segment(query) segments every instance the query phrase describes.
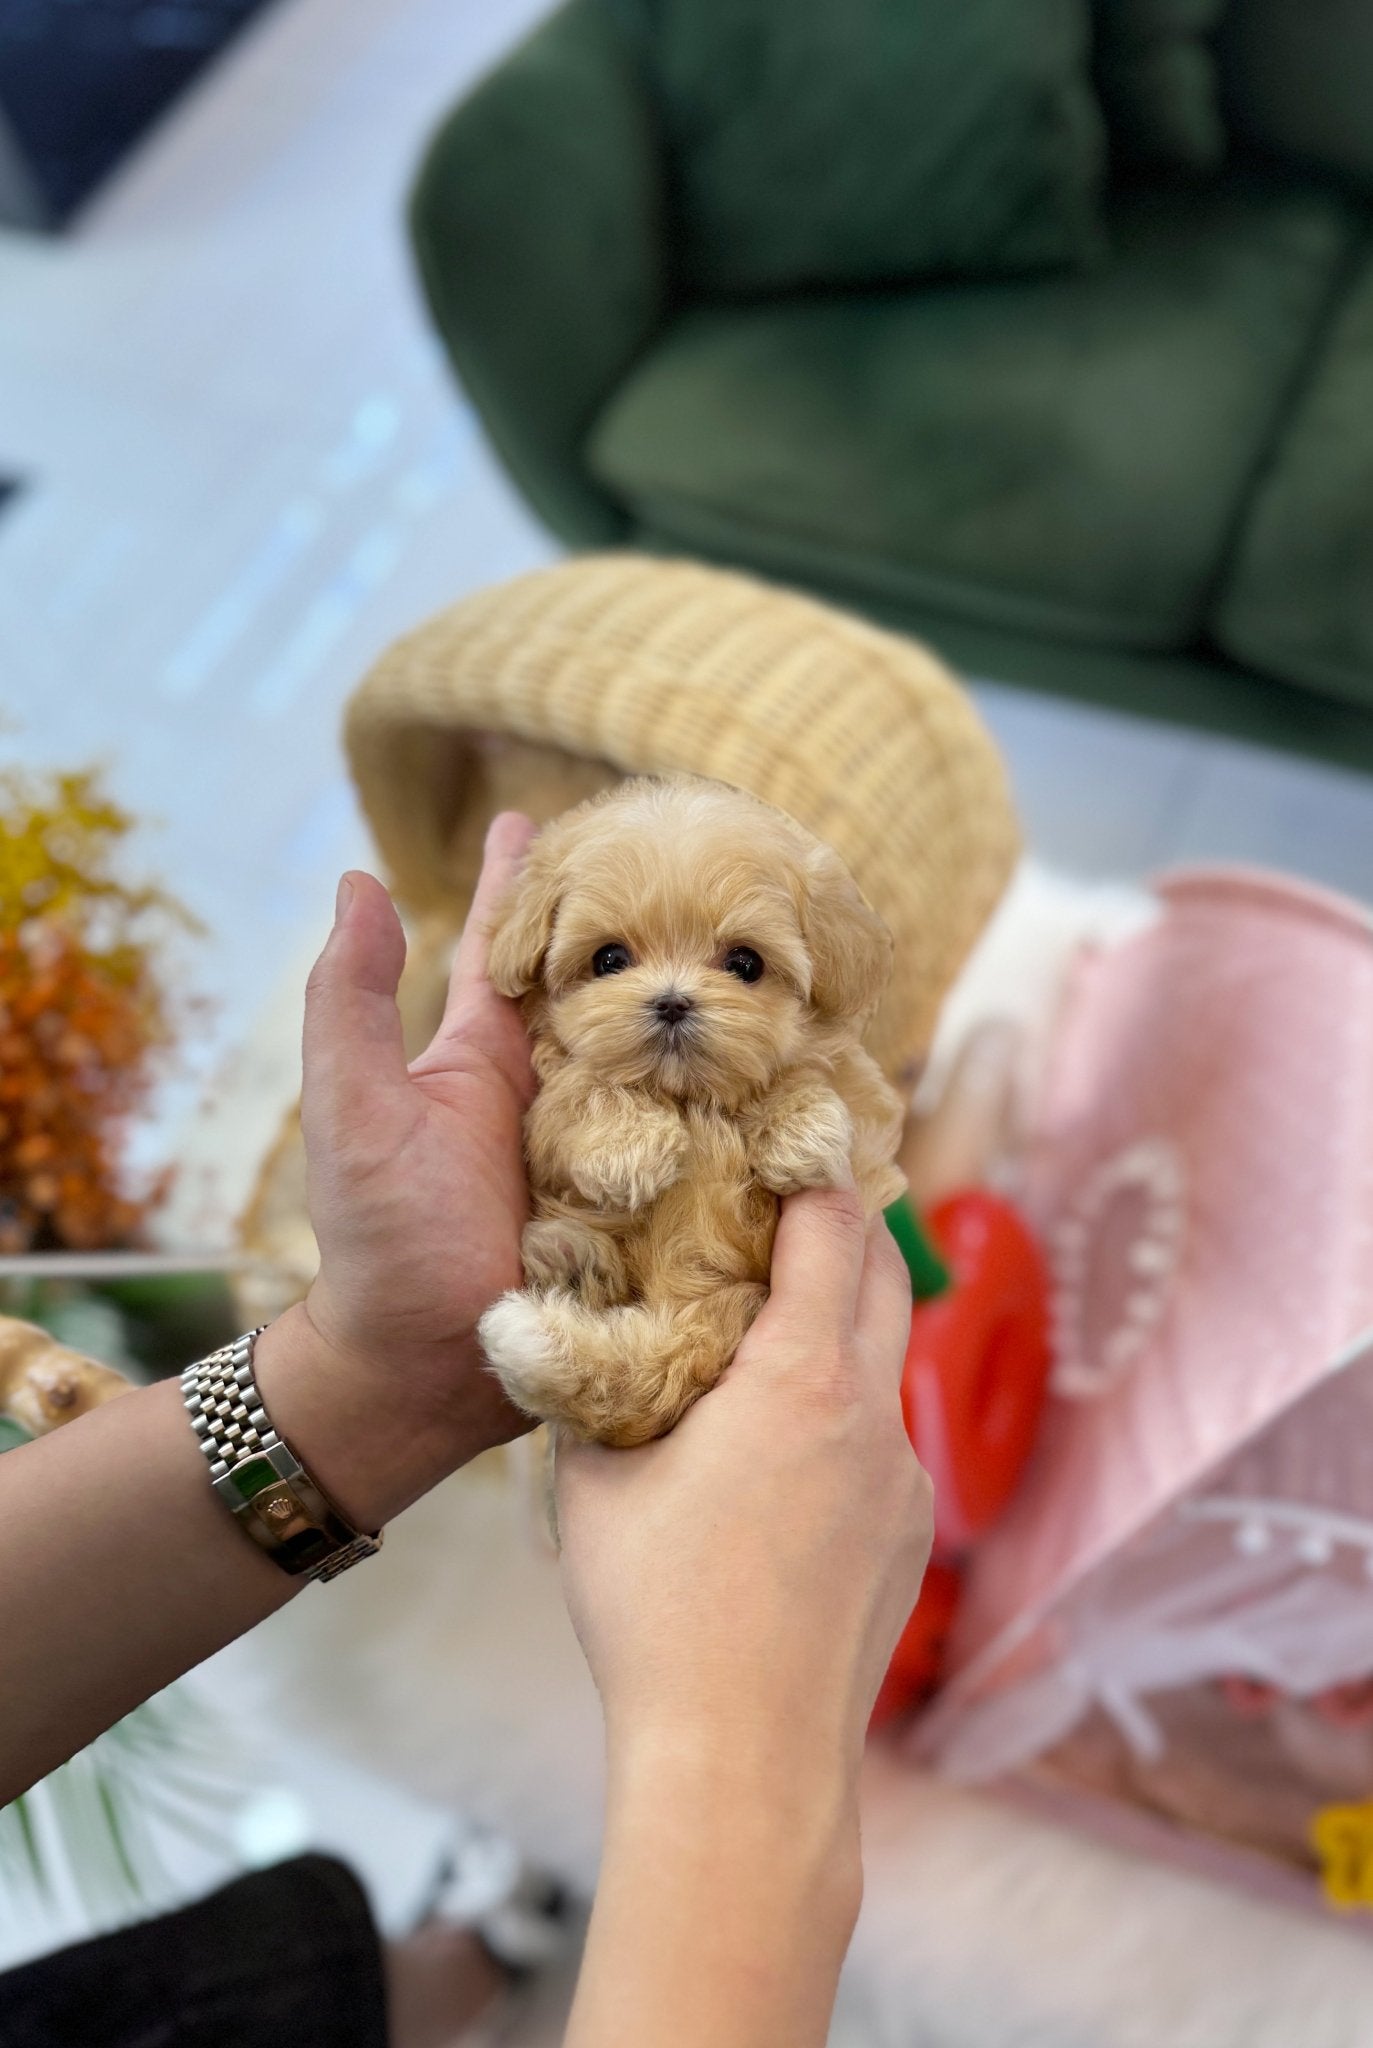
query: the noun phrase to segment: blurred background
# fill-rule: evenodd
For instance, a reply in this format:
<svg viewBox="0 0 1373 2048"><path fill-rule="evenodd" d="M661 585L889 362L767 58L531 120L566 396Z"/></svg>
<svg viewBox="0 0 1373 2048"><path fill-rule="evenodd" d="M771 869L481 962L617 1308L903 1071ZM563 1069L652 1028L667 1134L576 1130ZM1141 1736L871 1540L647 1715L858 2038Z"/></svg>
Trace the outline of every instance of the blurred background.
<svg viewBox="0 0 1373 2048"><path fill-rule="evenodd" d="M0 1306L133 1373L169 1370L234 1332L263 1258L295 1278L311 1252L261 1201L298 1090L300 998L345 866L381 867L342 749L344 703L394 638L478 588L585 548L623 547L743 568L927 641L963 675L1007 762L1028 850L1012 920L959 1015L1010 1016L1043 1055L1076 949L1154 917L1161 870L1240 863L1347 898L1327 999L1364 1024L1373 802L1373 15L1347 0L568 0L0 0L0 849L8 1120L0 1134ZM586 1893L594 1879L599 1782L597 1716L518 1477L505 1470L416 1509L381 1560L224 1655L211 1689L234 1698L242 1770L200 1771L194 1682L109 1766L135 1808L149 1757L174 1754L191 1790L132 1856L70 1782L0 1839L5 1961L184 1896L226 1871L323 1838L360 1862L388 1925L402 1927L454 1831L476 1815ZM870 1888L834 2038L855 2043L1357 2048L1373 1955L1319 1897L1309 1813L1373 1797L1368 1745L1323 1758L1296 1822L1252 1824L1229 1798L1134 1786L1138 1806L1284 1866L1249 1884L1118 1829L1112 1845L949 1782L902 1738L875 1749L868 1796ZM63 1030L89 1044L100 1015L103 1106L57 1158ZM76 938L42 963L75 990L46 1038L19 929L43 911ZM1333 1224L1347 1265L1364 1247L1365 1111L1356 1104ZM1364 1299L1342 1294L1292 1368L1291 1398L1363 1333ZM1301 1073L1335 1061L1319 1024L1277 1023ZM1246 931L1246 973L1304 974L1264 932ZM270 1798L243 1791L271 1730ZM1245 1767L1294 1793L1267 1751ZM119 947L124 1009L103 1003ZM556 2039L556 2011L519 2038Z"/></svg>

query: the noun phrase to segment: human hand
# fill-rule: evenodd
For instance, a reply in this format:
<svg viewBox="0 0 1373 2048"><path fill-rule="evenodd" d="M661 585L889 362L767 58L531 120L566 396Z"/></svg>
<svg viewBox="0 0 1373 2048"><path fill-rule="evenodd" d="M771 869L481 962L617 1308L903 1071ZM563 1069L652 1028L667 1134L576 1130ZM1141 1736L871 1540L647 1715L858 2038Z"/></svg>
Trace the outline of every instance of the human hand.
<svg viewBox="0 0 1373 2048"><path fill-rule="evenodd" d="M791 1782L823 1782L845 1802L852 1792L869 1715L894 1646L914 1606L932 1540L932 1494L903 1428L898 1385L911 1319L907 1267L880 1218L867 1230L852 1190L803 1191L785 1201L774 1250L771 1297L723 1378L667 1437L631 1452L559 1441L557 1487L564 1587L572 1617L603 1701L612 1774L685 1754L742 1766L749 1779L780 1769Z"/></svg>
<svg viewBox="0 0 1373 2048"><path fill-rule="evenodd" d="M368 1529L386 1520L476 1453L528 1429L487 1368L474 1334L480 1313L504 1290L521 1285L520 1234L529 1210L520 1128L535 1086L518 1006L495 992L486 975L487 925L534 832L530 820L508 812L492 823L480 879L453 966L444 1016L429 1046L407 1066L395 996L406 952L401 925L384 887L372 876L351 872L340 885L339 914L306 992L302 1121L308 1168L308 1210L320 1250L320 1270L305 1302L269 1327L257 1344L257 1379L274 1424L351 1518Z"/></svg>

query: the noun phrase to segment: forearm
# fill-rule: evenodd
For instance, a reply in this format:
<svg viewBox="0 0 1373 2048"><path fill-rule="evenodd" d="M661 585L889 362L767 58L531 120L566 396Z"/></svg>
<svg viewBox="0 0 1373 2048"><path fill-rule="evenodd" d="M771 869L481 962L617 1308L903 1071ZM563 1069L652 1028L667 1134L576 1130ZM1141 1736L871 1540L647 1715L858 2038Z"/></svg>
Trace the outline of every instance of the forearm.
<svg viewBox="0 0 1373 2048"><path fill-rule="evenodd" d="M144 1699L282 1606L301 1586L249 1539L211 1489L208 1471L174 1381L139 1389L0 1458L0 1805L55 1766ZM371 1420L353 1412L347 1377L332 1372L299 1308L265 1331L257 1346L257 1379L275 1425L349 1516L373 1528L423 1488L388 1452L375 1406Z"/></svg>
<svg viewBox="0 0 1373 2048"><path fill-rule="evenodd" d="M154 1692L289 1600L297 1584L243 1536L214 1493L174 1381L141 1389L0 1458L0 1801L12 1798Z"/></svg>
<svg viewBox="0 0 1373 2048"><path fill-rule="evenodd" d="M788 1761L779 1742L753 1761L715 1744L708 1750L647 1748L611 1768L603 1863L567 2048L822 2048L862 1889L853 1795L837 1766L832 1773Z"/></svg>

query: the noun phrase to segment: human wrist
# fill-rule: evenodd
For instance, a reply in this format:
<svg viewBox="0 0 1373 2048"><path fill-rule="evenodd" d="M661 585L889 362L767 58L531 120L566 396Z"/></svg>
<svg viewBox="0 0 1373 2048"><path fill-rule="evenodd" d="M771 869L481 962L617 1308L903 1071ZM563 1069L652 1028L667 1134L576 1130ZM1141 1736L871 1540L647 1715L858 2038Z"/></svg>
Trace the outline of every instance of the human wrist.
<svg viewBox="0 0 1373 2048"><path fill-rule="evenodd" d="M417 1428L401 1406L388 1398L381 1372L328 1342L304 1301L285 1311L261 1333L254 1351L254 1375L263 1405L276 1430L343 1515L356 1528L375 1531L409 1506L463 1460L441 1453L433 1432Z"/></svg>
<svg viewBox="0 0 1373 2048"><path fill-rule="evenodd" d="M783 1760L787 1743L742 1746L678 1728L665 1740L661 1731L611 1743L604 1850L588 1942L567 2042L569 2048L589 2048L606 2038L674 2042L681 2048L721 2048L724 2043L821 2048L861 1899L862 1881L856 1810L846 1772L834 1758L827 1769Z"/></svg>
<svg viewBox="0 0 1373 2048"><path fill-rule="evenodd" d="M856 1771L838 1746L816 1746L779 1727L724 1730L691 1722L664 1721L627 1730L607 1729L607 1836L632 1837L643 1826L666 1848L719 1874L722 1858L745 1875L754 1866L774 1872L803 1909L846 1945L861 1901L862 1879Z"/></svg>
<svg viewBox="0 0 1373 2048"><path fill-rule="evenodd" d="M725 1781L746 1778L779 1802L796 1801L856 1815L858 1782L864 1751L865 1719L855 1719L842 1685L807 1680L798 1670L783 1683L763 1682L757 1663L724 1682L685 1683L669 1688L660 1683L621 1685L604 1698L610 1776L632 1778L647 1770L667 1770Z"/></svg>

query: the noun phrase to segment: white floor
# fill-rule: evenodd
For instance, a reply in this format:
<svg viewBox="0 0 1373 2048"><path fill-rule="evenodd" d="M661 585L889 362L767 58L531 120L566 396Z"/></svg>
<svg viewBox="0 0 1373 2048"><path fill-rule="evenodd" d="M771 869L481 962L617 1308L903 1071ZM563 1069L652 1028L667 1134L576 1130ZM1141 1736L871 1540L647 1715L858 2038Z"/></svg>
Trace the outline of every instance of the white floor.
<svg viewBox="0 0 1373 2048"><path fill-rule="evenodd" d="M167 1148L199 1089L269 999L292 1012L309 955L326 930L338 870L369 855L338 752L339 707L373 655L401 628L472 587L547 558L552 548L505 487L425 328L400 227L403 192L426 128L541 8L540 0L279 0L64 241L0 235L0 470L29 478L24 499L0 516L0 758L63 766L104 759L113 791L146 821L135 862L173 885L209 926L181 972L218 1005L144 1149ZM1181 860L1216 857L1269 862L1365 895L1373 886L1373 782L1025 695L987 682L978 691L1012 763L1031 843L1044 859L1087 874L1132 876ZM226 1227L229 1197L200 1217L209 1234ZM908 2040L933 2041L913 2009Z"/></svg>

